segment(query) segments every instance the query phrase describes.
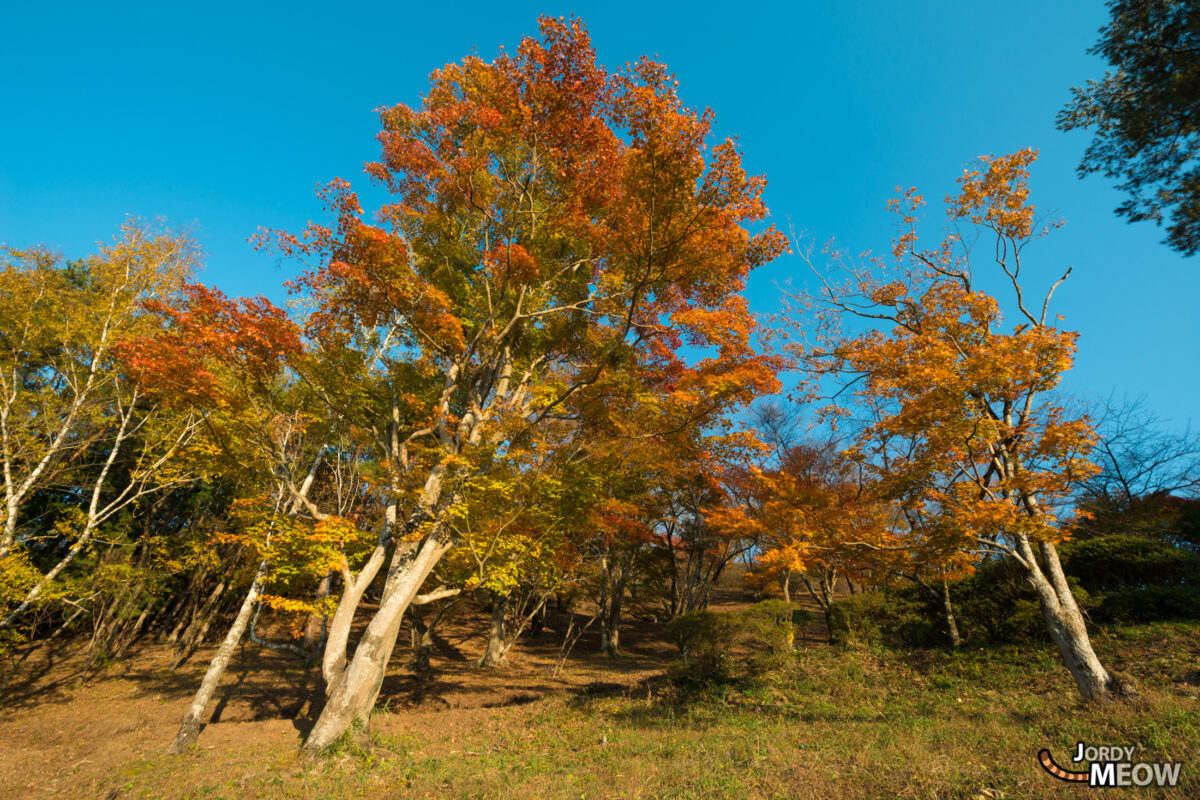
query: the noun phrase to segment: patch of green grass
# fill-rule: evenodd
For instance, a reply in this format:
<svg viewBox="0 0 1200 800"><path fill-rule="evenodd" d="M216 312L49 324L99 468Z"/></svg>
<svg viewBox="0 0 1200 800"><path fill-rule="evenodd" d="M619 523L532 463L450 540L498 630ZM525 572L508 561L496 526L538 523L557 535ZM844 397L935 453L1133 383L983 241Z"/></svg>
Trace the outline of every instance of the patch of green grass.
<svg viewBox="0 0 1200 800"><path fill-rule="evenodd" d="M225 763L233 756L208 750L182 760L159 758L130 765L120 780L131 789L122 797L378 797L597 798L913 798L1017 800L1059 796L1063 789L1035 763L1036 752L1046 746L1064 763L1078 741L1138 745L1144 760L1183 760L1182 784L1175 790L1145 790L1121 796L1184 798L1200 796L1200 691L1194 681L1200 643L1195 626L1161 624L1106 630L1094 639L1105 664L1136 679L1142 695L1135 701L1084 705L1053 651L1035 646L943 651L894 651L878 648L801 650L786 668L752 686L676 687L662 681L617 697L553 697L515 709L483 711L442 730L438 714L423 714L418 727L401 712L374 715L370 738L352 737L322 762L308 765L292 756L296 742L269 743L254 771ZM1069 786L1071 798L1112 798L1111 791Z"/></svg>

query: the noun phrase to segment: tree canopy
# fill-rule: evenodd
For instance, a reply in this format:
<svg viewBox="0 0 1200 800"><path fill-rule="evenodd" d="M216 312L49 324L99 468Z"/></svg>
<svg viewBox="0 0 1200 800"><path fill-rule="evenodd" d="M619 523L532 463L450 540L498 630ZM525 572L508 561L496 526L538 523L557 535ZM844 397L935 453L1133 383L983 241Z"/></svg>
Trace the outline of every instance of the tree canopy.
<svg viewBox="0 0 1200 800"><path fill-rule="evenodd" d="M1167 222L1166 244L1189 257L1200 251L1200 165L1196 158L1200 148L1200 9L1191 0L1110 0L1111 22L1101 29L1101 39L1089 52L1103 57L1113 69L1102 78L1073 89L1073 100L1058 116L1059 127L1065 130L1080 128L1095 132L1079 166L1080 176L1098 172L1115 179L1129 197L1116 211L1131 221Z"/></svg>

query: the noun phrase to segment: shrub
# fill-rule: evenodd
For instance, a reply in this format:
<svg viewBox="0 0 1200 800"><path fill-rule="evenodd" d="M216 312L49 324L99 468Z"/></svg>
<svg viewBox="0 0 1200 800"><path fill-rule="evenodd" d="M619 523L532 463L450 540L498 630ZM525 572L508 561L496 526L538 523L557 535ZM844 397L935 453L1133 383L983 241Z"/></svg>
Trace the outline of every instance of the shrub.
<svg viewBox="0 0 1200 800"><path fill-rule="evenodd" d="M1200 555L1162 540L1124 534L1118 534L1066 543L1061 549L1064 571L1079 579L1083 586L1093 591L1125 587L1142 587L1177 584L1194 581L1200 577Z"/></svg>
<svg viewBox="0 0 1200 800"><path fill-rule="evenodd" d="M1022 568L1012 560L1005 559L985 562L972 575L951 584L951 598L960 634L964 640L993 643L1026 643L1048 640L1046 626L1034 593L1025 581ZM1086 593L1074 587L1076 600L1086 608Z"/></svg>
<svg viewBox="0 0 1200 800"><path fill-rule="evenodd" d="M932 610L923 596L925 590L920 587L905 587L854 595L837 600L830 609L830 635L833 642L841 645L882 643L892 645L928 646L937 643L940 634L937 625L940 615Z"/></svg>
<svg viewBox="0 0 1200 800"><path fill-rule="evenodd" d="M1123 589L1099 595L1091 611L1093 621L1103 623L1138 623L1168 620L1179 620L1200 619L1200 585L1159 585Z"/></svg>
<svg viewBox="0 0 1200 800"><path fill-rule="evenodd" d="M666 628L666 634L680 650L682 658L682 668L677 670L676 677L689 679L698 682L724 682L733 678L733 649L736 636L735 624L731 615L707 611L699 611L685 614L669 622Z"/></svg>
<svg viewBox="0 0 1200 800"><path fill-rule="evenodd" d="M1200 619L1200 555L1162 539L1115 534L1067 543L1060 548L1064 568L1078 603L1095 623L1147 622L1176 619ZM1009 558L984 562L971 576L950 583L950 592L957 626L963 641L1008 644L1046 641L1048 636L1036 597L1025 581L1022 568ZM921 647L943 644L948 640L940 595L913 583L837 600L830 611L831 638L839 644L858 642Z"/></svg>
<svg viewBox="0 0 1200 800"><path fill-rule="evenodd" d="M673 672L677 680L698 683L741 683L752 682L787 666L793 654L795 609L787 602L780 600L766 600L743 611L728 613L703 611L686 614L668 623L666 633L681 651L682 662Z"/></svg>

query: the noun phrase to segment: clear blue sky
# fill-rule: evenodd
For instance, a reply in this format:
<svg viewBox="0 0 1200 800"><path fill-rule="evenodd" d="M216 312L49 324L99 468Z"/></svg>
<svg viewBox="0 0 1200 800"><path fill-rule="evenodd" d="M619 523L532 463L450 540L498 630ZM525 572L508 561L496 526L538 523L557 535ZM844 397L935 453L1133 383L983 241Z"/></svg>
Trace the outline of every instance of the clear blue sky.
<svg viewBox="0 0 1200 800"><path fill-rule="evenodd" d="M1181 424L1193 418L1200 389L1200 260L1184 260L1159 243L1162 232L1150 225L1129 226L1111 213L1122 198L1102 176L1079 180L1073 172L1089 136L1055 131L1054 118L1074 86L1100 74L1102 63L1085 54L1107 16L1102 2L1009 0L1003 3L861 0L851 3L667 3L643 2L288 4L7 3L0 17L5 36L0 55L0 240L11 245L47 244L71 256L87 254L127 216L160 217L190 227L208 253L204 280L232 294L263 294L282 303L280 283L296 269L253 251L245 241L259 226L298 229L321 212L312 188L337 175L365 187L361 164L375 157L376 106L418 101L430 70L473 51L486 58L535 30L537 14L579 15L588 25L601 62L613 67L644 54L656 54L676 72L685 101L716 110L721 135L738 135L750 170L769 177L768 202L778 223L839 241L850 251L886 250L893 231L883 206L897 185L916 185L931 199L946 195L963 166L978 155L1034 146L1042 151L1032 179L1033 202L1069 222L1066 228L1034 246L1026 263L1048 278L1073 263L1076 272L1059 293L1058 309L1081 335L1079 360L1065 387L1078 394L1145 393L1150 407ZM777 305L776 283L804 275L797 259L784 257L753 278L752 307L770 313Z"/></svg>

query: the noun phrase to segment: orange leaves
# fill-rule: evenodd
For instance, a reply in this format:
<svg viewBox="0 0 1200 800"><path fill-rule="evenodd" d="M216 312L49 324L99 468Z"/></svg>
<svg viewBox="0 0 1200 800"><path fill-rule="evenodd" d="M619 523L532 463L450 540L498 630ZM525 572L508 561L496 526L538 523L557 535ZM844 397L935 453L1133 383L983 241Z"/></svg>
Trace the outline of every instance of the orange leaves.
<svg viewBox="0 0 1200 800"><path fill-rule="evenodd" d="M506 282L510 281L518 285L528 285L537 283L541 273L536 260L521 244L499 244L485 256L484 263L499 280Z"/></svg>
<svg viewBox="0 0 1200 800"><path fill-rule="evenodd" d="M289 360L304 351L297 327L284 312L262 297L231 300L217 290L197 284L184 284L183 301L177 309L160 302L147 303L147 307L164 315L172 323L169 329L147 337L127 342L119 349L123 360L147 387L158 391L166 401L224 405L232 402L231 388L220 379L220 373L232 373L236 379L253 384L267 383L280 374Z"/></svg>
<svg viewBox="0 0 1200 800"><path fill-rule="evenodd" d="M871 548L892 546L889 527L883 519L886 509L861 482L861 473L854 461L829 443L793 446L782 452L778 467L758 474L756 511L763 550L762 566L768 572L782 569L799 570L815 563L855 572L868 562L875 551Z"/></svg>
<svg viewBox="0 0 1200 800"><path fill-rule="evenodd" d="M1032 233L1034 207L1028 204L1028 168L1037 159L1037 149L1027 148L1012 154L998 157L985 156L980 158L980 169L966 169L959 181L961 190L958 196L948 196L945 201L951 206L950 215L955 218L965 218L974 223L988 226L1001 236L1017 240L1027 239Z"/></svg>
<svg viewBox="0 0 1200 800"><path fill-rule="evenodd" d="M597 504L592 513L592 520L596 530L600 533L611 543L650 542L654 534L644 521L643 509L631 501L614 498L606 498Z"/></svg>
<svg viewBox="0 0 1200 800"><path fill-rule="evenodd" d="M1006 156L985 159L960 179L961 194L947 198L949 217L980 229L997 240L987 263L1012 292L1008 301L977 288L969 253L957 233L949 235L933 250L917 250L916 212L923 200L912 188L888 205L901 218L902 234L893 247L903 278L891 279L882 263L851 271L853 280L841 285L826 284L826 294L810 299L833 314L857 314L875 329L848 335L834 323L821 328L808 360L818 369L854 377L855 396L872 422L863 428L855 446L882 488L910 518L910 528L940 560L953 549L973 549L977 537L1009 536L1020 532L1040 539L1057 536L1056 515L1074 483L1094 469L1085 459L1093 439L1090 423L1047 397L1073 363L1077 334L1053 327L1030 311L1028 270L1022 271L1023 247L1032 236L1034 208L1029 202L1028 171L1037 151L1025 150ZM1020 324L1006 328L1002 307Z"/></svg>

